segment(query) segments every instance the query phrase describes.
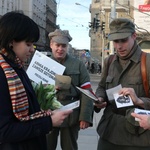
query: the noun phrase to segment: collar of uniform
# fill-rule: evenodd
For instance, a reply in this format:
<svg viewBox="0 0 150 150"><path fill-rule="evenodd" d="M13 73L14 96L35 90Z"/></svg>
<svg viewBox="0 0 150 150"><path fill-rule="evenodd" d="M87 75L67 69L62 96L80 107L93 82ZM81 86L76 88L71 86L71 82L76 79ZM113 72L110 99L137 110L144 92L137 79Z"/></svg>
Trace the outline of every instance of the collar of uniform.
<svg viewBox="0 0 150 150"><path fill-rule="evenodd" d="M65 58L61 61L63 62L59 62L59 61L55 59L54 55L52 53L51 57L52 59L63 65L67 58L68 58L68 54L66 54Z"/></svg>
<svg viewBox="0 0 150 150"><path fill-rule="evenodd" d="M141 58L141 52L142 54L141 50L142 49L138 46L136 42L135 43L135 44L133 48L136 49L134 53L131 57L130 60L131 60L136 63L138 63L139 62Z"/></svg>

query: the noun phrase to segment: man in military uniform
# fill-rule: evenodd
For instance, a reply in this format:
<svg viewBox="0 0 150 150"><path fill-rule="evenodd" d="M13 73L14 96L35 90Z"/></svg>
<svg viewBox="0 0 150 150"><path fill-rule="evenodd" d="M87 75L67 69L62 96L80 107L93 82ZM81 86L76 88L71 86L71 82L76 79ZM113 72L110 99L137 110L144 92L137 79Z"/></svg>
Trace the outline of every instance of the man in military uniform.
<svg viewBox="0 0 150 150"><path fill-rule="evenodd" d="M72 38L69 34L68 30L63 30L57 29L53 32L49 33L50 43L50 47L52 50L52 59L65 66L66 67L63 75L71 77L71 85L69 89L65 89L58 87L57 95L57 99L64 105L69 104L78 100L80 100L80 107L75 109L74 110L72 114L67 118L59 128L53 128L53 130L47 137L48 146L48 150L55 150L57 145L57 141L59 133L60 133L60 141L62 150L77 150L78 148L77 141L78 137L78 133L80 129L85 129L91 126L92 126L93 104L92 100L83 94L82 94L77 90L76 86L80 87L84 89L91 90L90 78L84 63L77 59L73 58L67 54L67 50L68 44L72 39Z"/></svg>
<svg viewBox="0 0 150 150"><path fill-rule="evenodd" d="M145 130L139 126L139 125L131 115L135 108L147 109L150 110L150 98L146 94L143 83L142 79L141 66L141 58L142 52L136 41L137 36L135 30L135 26L133 22L128 19L124 18L115 18L110 24L110 33L108 37L109 41L113 41L114 47L116 51L110 63L111 56L105 59L104 66L101 77L101 79L98 85L96 92L97 97L99 97L100 104L95 104L97 113L99 108L100 109L105 107L103 115L97 128L97 131L100 136L98 146L98 150L148 150L150 149L150 130ZM109 101L106 94L106 90L115 87L120 84L124 87L118 92L119 95L130 96L133 102L134 106L119 108L116 107L115 103ZM150 56L148 53L146 56L147 75L150 75L150 67L147 66L150 64ZM148 77L147 82L150 83L150 77Z"/></svg>

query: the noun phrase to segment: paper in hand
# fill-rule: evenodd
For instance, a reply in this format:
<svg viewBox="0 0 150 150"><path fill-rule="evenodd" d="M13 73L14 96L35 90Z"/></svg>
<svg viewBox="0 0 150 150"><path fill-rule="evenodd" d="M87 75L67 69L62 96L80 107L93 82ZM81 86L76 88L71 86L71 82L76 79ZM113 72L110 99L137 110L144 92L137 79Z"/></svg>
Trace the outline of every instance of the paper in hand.
<svg viewBox="0 0 150 150"><path fill-rule="evenodd" d="M150 115L150 111L148 110L146 110L135 108L134 112L138 114L146 115ZM135 117L135 121L140 121L140 119L136 118Z"/></svg>
<svg viewBox="0 0 150 150"><path fill-rule="evenodd" d="M75 87L82 92L84 94L89 97L96 102L100 102L99 101L95 94L89 90L86 90L79 87Z"/></svg>
<svg viewBox="0 0 150 150"><path fill-rule="evenodd" d="M114 96L115 101L117 108L125 107L132 106L134 105L130 96L129 95L125 96L124 95L120 95L117 93L115 93Z"/></svg>
<svg viewBox="0 0 150 150"><path fill-rule="evenodd" d="M57 110L71 110L76 108L79 107L80 103L79 99L78 101L76 101L67 105L63 106L59 109Z"/></svg>
<svg viewBox="0 0 150 150"><path fill-rule="evenodd" d="M114 94L119 92L122 88L121 84L113 88L111 88L107 90L106 91L108 98L109 102L110 101L114 100Z"/></svg>

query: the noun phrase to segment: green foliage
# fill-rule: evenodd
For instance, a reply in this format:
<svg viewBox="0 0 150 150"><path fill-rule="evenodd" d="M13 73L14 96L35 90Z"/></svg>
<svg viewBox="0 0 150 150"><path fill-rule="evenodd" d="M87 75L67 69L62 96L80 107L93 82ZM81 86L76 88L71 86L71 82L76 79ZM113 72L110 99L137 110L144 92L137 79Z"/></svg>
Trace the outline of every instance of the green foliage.
<svg viewBox="0 0 150 150"><path fill-rule="evenodd" d="M55 93L55 86L53 85L43 85L41 81L40 84L36 84L35 82L32 82L32 85L35 92L36 93L39 104L42 110L46 110L50 109L53 110L58 109L62 107L62 105L57 99Z"/></svg>

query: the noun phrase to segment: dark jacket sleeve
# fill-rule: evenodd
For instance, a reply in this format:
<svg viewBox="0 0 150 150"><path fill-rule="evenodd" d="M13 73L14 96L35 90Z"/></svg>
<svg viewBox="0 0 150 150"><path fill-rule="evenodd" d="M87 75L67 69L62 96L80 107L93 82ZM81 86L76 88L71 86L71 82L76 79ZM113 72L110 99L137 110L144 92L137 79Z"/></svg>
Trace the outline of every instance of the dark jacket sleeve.
<svg viewBox="0 0 150 150"><path fill-rule="evenodd" d="M105 101L107 99L106 90L106 78L108 74L108 70L107 65L108 59L107 57L104 61L104 65L101 76L100 80L98 84L98 86L96 90L96 93L95 93L97 97L102 97Z"/></svg>
<svg viewBox="0 0 150 150"><path fill-rule="evenodd" d="M103 67L101 76L100 80L98 84L98 86L95 93L97 97L100 97L104 99L104 101L107 101L106 88L106 78L108 74L108 68L109 70L108 66L109 68L108 63L108 61L109 57L108 57L106 58L105 58L104 62L104 66ZM94 110L96 113L100 112L101 109L100 109L95 106L94 105Z"/></svg>
<svg viewBox="0 0 150 150"><path fill-rule="evenodd" d="M13 113L11 101L9 92L8 87L7 81L3 71L1 67L0 69L0 110L0 143L11 142L17 142L25 140L42 135L44 135L49 132L52 128L52 122L50 117L45 117L28 121L22 122L17 119L14 115ZM33 113L37 106L31 105L30 104L29 109L31 108ZM34 99L31 100L34 101Z"/></svg>

